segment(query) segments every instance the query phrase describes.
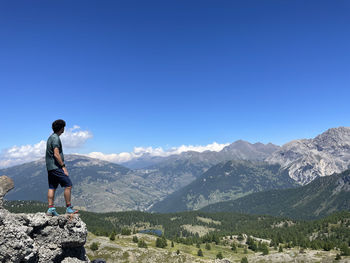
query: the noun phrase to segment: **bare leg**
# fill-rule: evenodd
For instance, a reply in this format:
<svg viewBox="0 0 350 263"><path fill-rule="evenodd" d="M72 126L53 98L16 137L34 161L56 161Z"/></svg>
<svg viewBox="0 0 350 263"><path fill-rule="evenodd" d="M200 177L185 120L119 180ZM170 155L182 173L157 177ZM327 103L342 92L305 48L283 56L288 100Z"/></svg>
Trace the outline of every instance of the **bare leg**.
<svg viewBox="0 0 350 263"><path fill-rule="evenodd" d="M70 186L71 187L66 187L64 191L64 196L66 204L66 205L71 204L71 191L72 187Z"/></svg>
<svg viewBox="0 0 350 263"><path fill-rule="evenodd" d="M55 191L57 189L48 189L48 204L49 206L54 205L54 201Z"/></svg>

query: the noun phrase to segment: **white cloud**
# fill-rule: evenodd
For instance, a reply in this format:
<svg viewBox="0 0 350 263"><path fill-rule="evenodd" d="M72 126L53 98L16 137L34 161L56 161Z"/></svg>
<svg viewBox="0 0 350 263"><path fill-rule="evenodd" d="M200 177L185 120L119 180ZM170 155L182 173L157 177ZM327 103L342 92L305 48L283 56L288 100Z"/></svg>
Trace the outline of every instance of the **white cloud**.
<svg viewBox="0 0 350 263"><path fill-rule="evenodd" d="M92 138L92 133L88 131L80 130L80 126L74 125L73 128L68 129L60 136L64 148L74 149L79 148L84 145L87 140L91 138Z"/></svg>
<svg viewBox="0 0 350 263"><path fill-rule="evenodd" d="M215 142L204 146L182 145L178 147L173 147L164 151L162 147L155 148L151 147L134 147L134 152L125 152L119 153L105 154L101 152L93 152L85 155L90 157L104 160L117 163L121 163L129 161L135 158L141 157L142 155L147 154L154 156L158 156L165 157L176 154L180 154L183 152L191 151L202 152L209 150L210 151L220 151L226 146L230 144L219 144Z"/></svg>
<svg viewBox="0 0 350 263"><path fill-rule="evenodd" d="M132 154L134 153L123 152L118 154L115 153L111 154L105 154L101 152L92 152L88 154L85 155L89 157L107 161L117 163L122 163L130 160L136 157Z"/></svg>
<svg viewBox="0 0 350 263"><path fill-rule="evenodd" d="M0 156L0 167L6 167L15 165L32 161L44 157L46 148L46 141L41 140L38 144L31 145L14 146L8 149L3 150Z"/></svg>
<svg viewBox="0 0 350 263"><path fill-rule="evenodd" d="M183 145L165 150L161 147L154 148L152 147L134 147L133 152L126 152L107 154L100 152L92 152L85 155L90 157L104 160L116 163L123 163L142 156L142 155L147 154L151 156L157 156L166 157L175 154L181 154L182 152L191 151L202 152L207 150L214 151L219 151L229 144L219 144L215 142L204 146L200 145L195 146L193 145ZM2 168L37 160L45 156L46 146L46 141L43 140L38 143L31 145L14 146L10 148L2 150L0 154L0 168ZM61 136L64 152L69 152L70 149L77 149L84 145L87 140L93 137L91 132L82 129L79 126L75 125L73 127L66 130Z"/></svg>
<svg viewBox="0 0 350 263"><path fill-rule="evenodd" d="M14 146L10 148L2 150L0 154L0 167L7 167L24 163L32 161L37 160L45 156L46 146L46 141L42 140L40 142L33 145ZM92 137L92 134L88 131L80 130L80 127L75 125L73 128L68 129L61 136L63 148L74 149L80 148L86 141L88 139Z"/></svg>

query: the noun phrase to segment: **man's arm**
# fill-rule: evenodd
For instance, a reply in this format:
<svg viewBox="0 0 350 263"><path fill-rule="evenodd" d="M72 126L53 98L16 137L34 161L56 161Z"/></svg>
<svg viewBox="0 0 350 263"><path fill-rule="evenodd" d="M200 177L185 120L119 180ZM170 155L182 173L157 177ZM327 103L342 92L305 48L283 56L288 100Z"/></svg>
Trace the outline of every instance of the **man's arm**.
<svg viewBox="0 0 350 263"><path fill-rule="evenodd" d="M54 156L58 163L62 168L65 174L68 176L68 172L66 167L62 167L64 164L64 162L63 162L59 153L59 149L57 147L55 148L54 149Z"/></svg>

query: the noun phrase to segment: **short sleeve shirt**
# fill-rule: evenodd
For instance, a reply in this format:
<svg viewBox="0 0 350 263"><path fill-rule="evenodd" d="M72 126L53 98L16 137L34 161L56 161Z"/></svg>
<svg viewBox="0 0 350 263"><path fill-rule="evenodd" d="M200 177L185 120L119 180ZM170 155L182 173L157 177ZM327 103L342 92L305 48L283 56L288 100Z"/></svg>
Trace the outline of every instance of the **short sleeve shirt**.
<svg viewBox="0 0 350 263"><path fill-rule="evenodd" d="M47 142L46 153L45 160L46 158L46 167L48 171L58 169L60 166L54 156L54 148L58 148L62 160L64 163L64 158L63 154L61 141L59 137L56 133L54 133L48 138Z"/></svg>

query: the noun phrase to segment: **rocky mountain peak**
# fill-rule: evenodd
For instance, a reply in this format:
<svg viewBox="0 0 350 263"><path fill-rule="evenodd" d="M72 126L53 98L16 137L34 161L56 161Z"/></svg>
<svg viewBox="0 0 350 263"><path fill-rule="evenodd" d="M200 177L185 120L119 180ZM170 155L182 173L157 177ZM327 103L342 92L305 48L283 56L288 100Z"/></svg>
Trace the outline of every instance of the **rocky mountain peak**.
<svg viewBox="0 0 350 263"><path fill-rule="evenodd" d="M333 128L329 129L325 132L317 136L314 140L317 144L318 146L323 147L329 148L332 147L348 147L350 144L350 127L340 127L336 128Z"/></svg>
<svg viewBox="0 0 350 263"><path fill-rule="evenodd" d="M225 156L224 160L259 160L261 161L268 157L270 154L278 150L280 147L276 145L271 144L255 143L253 144L243 140L238 140L223 148L219 154Z"/></svg>
<svg viewBox="0 0 350 263"><path fill-rule="evenodd" d="M312 139L304 139L292 141L282 146L282 148L266 158L266 161L270 163L277 163L289 169L289 176L301 184L307 184L312 181L317 177L332 175L334 173L340 173L348 169L350 162L350 127L339 127L330 129Z"/></svg>
<svg viewBox="0 0 350 263"><path fill-rule="evenodd" d="M0 262L63 262L67 263L80 262L90 262L85 254L84 245L86 241L87 233L87 229L85 224L76 214L72 217L68 217L64 215L53 217L48 216L44 213L28 214L13 214L4 209L2 205L5 194L14 187L13 180L6 176L0 176Z"/></svg>

